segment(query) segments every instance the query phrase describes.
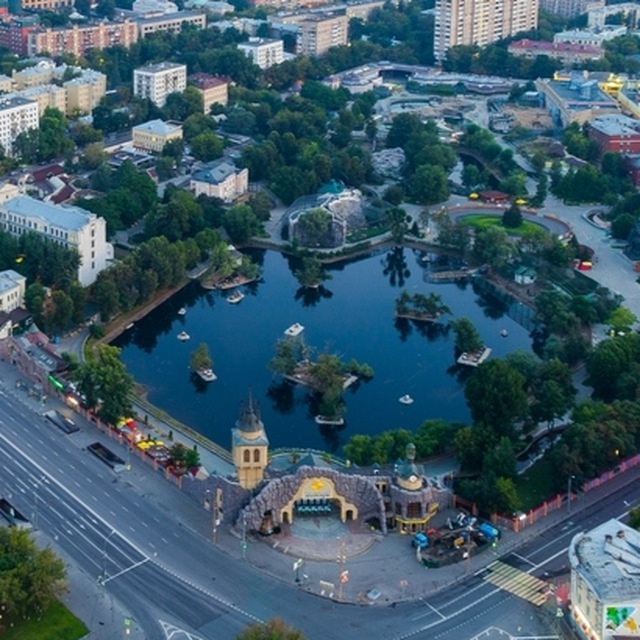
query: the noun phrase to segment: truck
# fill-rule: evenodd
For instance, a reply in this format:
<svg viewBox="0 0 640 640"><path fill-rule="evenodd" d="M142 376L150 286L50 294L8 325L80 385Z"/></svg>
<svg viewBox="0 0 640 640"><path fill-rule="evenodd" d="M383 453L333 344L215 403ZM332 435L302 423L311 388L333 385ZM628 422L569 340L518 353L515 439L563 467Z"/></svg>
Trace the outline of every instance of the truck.
<svg viewBox="0 0 640 640"><path fill-rule="evenodd" d="M495 542L500 539L501 533L499 529L487 522L482 522L478 527L478 531L486 538L488 542Z"/></svg>
<svg viewBox="0 0 640 640"><path fill-rule="evenodd" d="M429 541L427 535L421 532L417 532L419 533L414 534L412 541L412 547L419 549L426 549L429 545Z"/></svg>

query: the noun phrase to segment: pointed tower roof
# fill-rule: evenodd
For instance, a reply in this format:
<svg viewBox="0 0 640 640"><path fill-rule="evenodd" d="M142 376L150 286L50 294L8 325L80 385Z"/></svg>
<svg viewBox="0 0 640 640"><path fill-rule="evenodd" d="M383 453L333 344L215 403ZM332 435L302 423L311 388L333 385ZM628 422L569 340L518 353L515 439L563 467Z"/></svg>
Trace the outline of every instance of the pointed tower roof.
<svg viewBox="0 0 640 640"><path fill-rule="evenodd" d="M263 444L268 445L268 441L260 415L259 409L253 398L250 390L247 404L242 403L240 407L238 420L236 422L235 427L232 431L232 435L234 444Z"/></svg>
<svg viewBox="0 0 640 640"><path fill-rule="evenodd" d="M236 427L245 434L260 432L264 430L264 425L260 418L260 414L258 406L254 403L251 390L250 392L248 402L245 406L243 402L240 407L239 416L236 422Z"/></svg>

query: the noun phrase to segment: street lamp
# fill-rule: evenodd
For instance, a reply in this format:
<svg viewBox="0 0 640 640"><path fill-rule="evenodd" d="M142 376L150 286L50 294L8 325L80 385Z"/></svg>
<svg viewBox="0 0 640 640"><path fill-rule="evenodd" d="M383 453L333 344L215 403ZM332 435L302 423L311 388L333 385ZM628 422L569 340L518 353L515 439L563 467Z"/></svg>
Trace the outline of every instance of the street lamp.
<svg viewBox="0 0 640 640"><path fill-rule="evenodd" d="M113 528L105 538L103 546L102 561L102 573L98 581L99 583L104 584L107 575L106 570L106 555L108 542L111 536L117 532Z"/></svg>
<svg viewBox="0 0 640 640"><path fill-rule="evenodd" d="M570 475L568 478L567 502L568 504L568 512L570 515L571 511L571 496L572 480L576 479L575 478L575 475Z"/></svg>
<svg viewBox="0 0 640 640"><path fill-rule="evenodd" d="M212 515L211 542L215 544L217 540L218 509L218 499L217 492L215 496L211 489L207 489L205 492L205 500L208 504Z"/></svg>
<svg viewBox="0 0 640 640"><path fill-rule="evenodd" d="M247 513L243 512L243 516L242 523L243 524L241 545L242 551L242 559L246 561L246 551L247 547L246 532L246 514Z"/></svg>

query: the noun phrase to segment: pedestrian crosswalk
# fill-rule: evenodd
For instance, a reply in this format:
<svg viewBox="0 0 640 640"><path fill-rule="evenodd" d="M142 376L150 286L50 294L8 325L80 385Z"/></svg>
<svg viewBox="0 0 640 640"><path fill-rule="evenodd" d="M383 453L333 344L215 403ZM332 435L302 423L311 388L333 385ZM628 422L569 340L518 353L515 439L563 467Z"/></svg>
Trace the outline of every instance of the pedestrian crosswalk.
<svg viewBox="0 0 640 640"><path fill-rule="evenodd" d="M545 603L550 592L550 586L547 582L500 561L496 561L487 566L484 580L519 597L527 600L538 606L540 606Z"/></svg>

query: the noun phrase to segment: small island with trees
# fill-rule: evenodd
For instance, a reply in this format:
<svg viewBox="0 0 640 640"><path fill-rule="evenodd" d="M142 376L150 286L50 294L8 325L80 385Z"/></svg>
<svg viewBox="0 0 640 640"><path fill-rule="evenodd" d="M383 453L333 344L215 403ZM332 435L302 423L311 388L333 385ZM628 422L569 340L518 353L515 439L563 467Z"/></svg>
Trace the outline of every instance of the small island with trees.
<svg viewBox="0 0 640 640"><path fill-rule="evenodd" d="M426 294L419 293L411 294L404 289L396 300L395 307L395 313L396 317L422 322L436 322L442 315L452 313L447 305L443 303L440 295L433 293Z"/></svg>
<svg viewBox="0 0 640 640"><path fill-rule="evenodd" d="M307 387L317 397L319 414L314 419L319 424L341 425L345 423L343 416L346 410L343 398L343 391L361 379L368 380L374 378L374 371L368 364L360 363L353 359L346 363L341 361L336 354L320 354L315 362L310 360L311 349L306 345L300 336L287 336L276 343L275 349L276 353L269 363L271 371L281 376L287 381Z"/></svg>
<svg viewBox="0 0 640 640"><path fill-rule="evenodd" d="M213 362L208 349L208 346L204 343L200 343L196 349L190 354L190 368L192 372L206 382L212 382L218 378L212 370Z"/></svg>

